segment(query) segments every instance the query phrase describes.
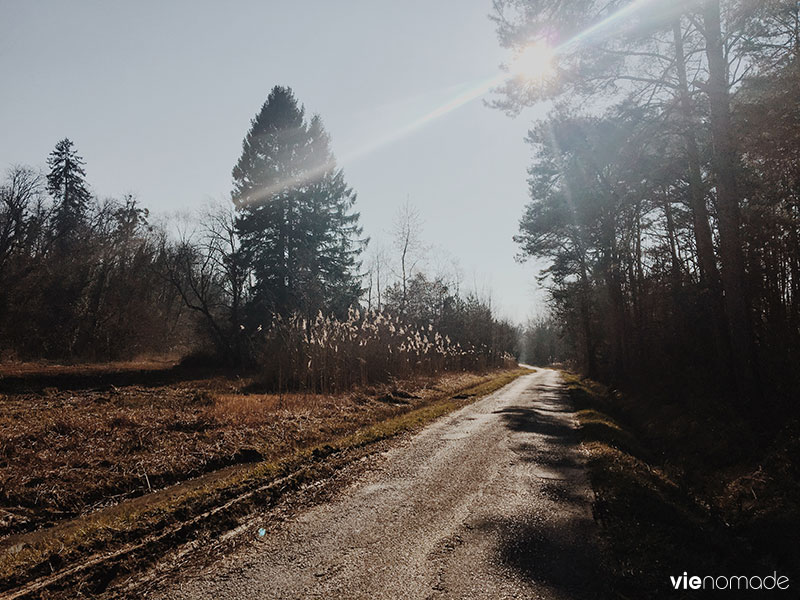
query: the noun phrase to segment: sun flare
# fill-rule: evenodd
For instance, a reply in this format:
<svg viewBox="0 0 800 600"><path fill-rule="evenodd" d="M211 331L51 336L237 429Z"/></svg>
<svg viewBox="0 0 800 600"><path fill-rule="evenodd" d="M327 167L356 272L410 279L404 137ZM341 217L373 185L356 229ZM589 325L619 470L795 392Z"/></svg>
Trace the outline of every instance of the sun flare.
<svg viewBox="0 0 800 600"><path fill-rule="evenodd" d="M555 52L550 46L542 42L536 42L526 46L516 54L510 66L510 70L513 75L531 81L540 81L548 79L554 74L555 70L554 64Z"/></svg>

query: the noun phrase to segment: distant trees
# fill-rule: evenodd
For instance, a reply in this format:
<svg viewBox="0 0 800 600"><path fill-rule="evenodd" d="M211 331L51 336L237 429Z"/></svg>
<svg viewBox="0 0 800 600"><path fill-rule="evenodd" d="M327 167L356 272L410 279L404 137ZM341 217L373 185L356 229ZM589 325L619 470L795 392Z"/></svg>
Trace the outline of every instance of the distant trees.
<svg viewBox="0 0 800 600"><path fill-rule="evenodd" d="M566 344L559 322L550 316L546 316L529 320L522 328L522 333L520 341L520 362L538 366L547 366L561 362L569 357L569 349Z"/></svg>
<svg viewBox="0 0 800 600"><path fill-rule="evenodd" d="M394 255L379 249L372 258L366 278L360 271L360 254L365 245L354 207L356 197L335 163L328 136L318 116L307 120L290 88L275 87L254 119L244 141L242 155L233 170L234 188L232 195L234 212L220 208L202 216L198 227L168 249L167 276L188 309L200 318L201 328L217 356L233 364L259 364L267 382L280 388L305 385L324 390L334 381L349 381L352 377L327 373L325 365L341 364L335 347L350 348L356 337L328 343L315 337L325 331L349 336L369 323L393 323L391 329L420 332L420 340L437 340L461 358L436 366L501 365L516 351L517 332L513 326L494 317L490 305L473 294L462 297L443 276L431 277L419 268L422 247L419 215L408 203L400 210L395 224ZM390 358L379 375L373 366L371 377L386 377L399 363ZM429 341L420 342L419 355L421 361ZM364 294L368 313L358 313ZM388 358L398 349L382 348ZM403 358L404 369L414 365ZM362 291L362 279L369 281Z"/></svg>
<svg viewBox="0 0 800 600"><path fill-rule="evenodd" d="M57 161L51 161L62 183L61 187L51 186L56 197L48 197L46 179L27 167L13 167L0 187L0 327L3 333L0 350L5 357L98 360L130 358L142 353L165 353L177 350L189 341L181 304L173 287L158 274L164 269L166 235L148 223L148 212L131 197L101 201L85 196L86 187L81 174L74 169L76 157L68 147Z"/></svg>
<svg viewBox="0 0 800 600"><path fill-rule="evenodd" d="M58 142L48 158L47 190L55 201L53 213L54 227L54 233L59 239L77 231L83 223L87 207L92 198L85 181L84 161L77 153L71 140L64 138Z"/></svg>
<svg viewBox="0 0 800 600"><path fill-rule="evenodd" d="M22 257L29 257L38 255L37 241L41 242L38 232L46 226L47 214L43 204L43 189L41 176L31 168L17 166L10 169L4 182L0 187L0 284L5 284L3 289L10 289L12 277L24 277L25 271L31 265L23 265Z"/></svg>
<svg viewBox="0 0 800 600"><path fill-rule="evenodd" d="M251 124L233 174L232 202L198 213L187 227L177 226L178 235L151 223L151 216L132 196L102 200L90 195L83 161L68 138L60 141L48 159L47 177L24 167L13 168L0 186L0 348L4 357L97 360L131 358L142 353L197 353L217 363L259 369L262 383L279 389L340 390L350 385L418 373L434 374L443 369L480 369L507 364L516 350L517 332L513 325L495 318L490 303L474 294L463 296L445 275L430 276L421 269L420 219L408 204L399 214L394 257L381 251L369 267L376 286L374 305L371 284L363 291L360 255L366 244L355 207L356 196L333 158L329 138L318 115L308 119L289 88L275 87ZM360 304L366 290L367 312Z"/></svg>
<svg viewBox="0 0 800 600"><path fill-rule="evenodd" d="M371 244L371 251L366 268L365 279L366 277L365 298L366 306L367 310L376 310L381 312L386 282L388 278L389 261L387 252L385 247L379 242Z"/></svg>
<svg viewBox="0 0 800 600"><path fill-rule="evenodd" d="M236 365L251 363L263 353L265 335L277 321L285 322L298 315L309 322L319 314L343 317L360 301L361 280L359 256L366 242L362 239L358 213L353 211L356 195L345 182L342 170L336 167L329 138L318 115L308 119L289 88L275 86L255 117L243 142L242 154L233 169L232 207L215 207L201 216L197 227L169 248L167 276L188 309L198 316L202 331L217 358Z"/></svg>
<svg viewBox="0 0 800 600"><path fill-rule="evenodd" d="M397 254L399 285L399 301L396 305L397 314L402 316L406 313L409 296L408 288L410 279L417 275L416 270L423 250L420 236L421 234L422 222L418 210L407 200L400 208L395 216L393 238L394 249Z"/></svg>
<svg viewBox="0 0 800 600"><path fill-rule="evenodd" d="M166 246L165 277L174 286L185 306L199 319L198 325L203 334L202 345L209 345L217 358L236 365L244 363L249 359L248 338L243 326L245 305L248 295L248 281L250 274L242 252L236 225L237 216L233 206L226 204L211 207L199 215L199 222L195 230L185 233L176 241Z"/></svg>

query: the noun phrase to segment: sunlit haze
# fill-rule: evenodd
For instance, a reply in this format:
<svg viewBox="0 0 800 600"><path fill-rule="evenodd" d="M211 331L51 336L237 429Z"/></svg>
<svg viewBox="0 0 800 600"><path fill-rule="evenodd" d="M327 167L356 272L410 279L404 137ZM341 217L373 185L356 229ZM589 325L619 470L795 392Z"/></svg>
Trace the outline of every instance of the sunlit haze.
<svg viewBox="0 0 800 600"><path fill-rule="evenodd" d="M514 75L535 82L545 80L554 73L554 64L555 54L552 48L545 43L541 42L537 42L529 45L520 50L515 56L511 64L510 72Z"/></svg>
<svg viewBox="0 0 800 600"><path fill-rule="evenodd" d="M393 216L407 199L420 209L426 241L435 247L428 255L432 272L456 258L463 274L462 287L490 291L499 314L521 320L539 309L541 294L534 291L534 267L515 263L513 239L526 197L526 172L531 155L523 140L535 110L513 120L483 103L504 75L498 67L512 59L497 43L488 0L390 3L363 0L343 3L211 2L74 3L5 1L0 4L0 73L4 82L0 96L0 169L19 163L42 167L57 140L68 136L86 161L87 179L100 197L132 193L155 214L197 210L210 200L229 199L232 171L250 122L274 85L290 85L309 113L319 113L332 137L333 149L349 183L357 192L362 224L374 243L388 245ZM551 60L545 48L537 47L519 63L534 76L542 76Z"/></svg>

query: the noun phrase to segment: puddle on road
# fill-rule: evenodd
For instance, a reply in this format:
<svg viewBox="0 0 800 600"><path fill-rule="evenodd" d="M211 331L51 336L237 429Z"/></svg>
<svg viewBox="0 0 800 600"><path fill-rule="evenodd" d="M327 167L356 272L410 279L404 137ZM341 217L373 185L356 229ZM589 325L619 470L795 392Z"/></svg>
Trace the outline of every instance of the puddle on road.
<svg viewBox="0 0 800 600"><path fill-rule="evenodd" d="M456 433L448 434L441 436L441 440L457 440L465 438L469 436L471 432L458 432Z"/></svg>
<svg viewBox="0 0 800 600"><path fill-rule="evenodd" d="M572 480L581 475L582 471L580 469L570 468L566 468L557 470L551 470L537 466L531 468L531 473L535 476L541 479L552 480Z"/></svg>

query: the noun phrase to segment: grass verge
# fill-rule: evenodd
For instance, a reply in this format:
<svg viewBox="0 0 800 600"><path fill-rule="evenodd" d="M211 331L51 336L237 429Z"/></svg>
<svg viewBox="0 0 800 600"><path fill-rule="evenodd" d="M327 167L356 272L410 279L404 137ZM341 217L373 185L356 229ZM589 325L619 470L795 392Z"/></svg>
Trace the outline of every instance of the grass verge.
<svg viewBox="0 0 800 600"><path fill-rule="evenodd" d="M15 589L8 598L21 598L39 594L46 588L53 598L61 591L68 596L78 587L93 595L101 594L114 579L144 566L167 549L190 539L200 531L219 532L235 528L238 520L258 506L268 505L286 491L325 476L375 442L417 429L437 418L461 407L506 385L518 377L531 372L527 369L517 369L488 375L466 387L432 395L425 403L347 434L332 437L327 441L304 447L276 459L253 464L235 465L58 525L17 537L0 559L0 589Z"/></svg>
<svg viewBox="0 0 800 600"><path fill-rule="evenodd" d="M600 526L610 554L611 577L617 597L623 599L696 597L696 590L676 591L670 583L670 576L681 576L686 570L692 575L767 575L773 565L758 557L748 540L727 524L709 502L686 485L685 464L679 460L679 452L667 453L653 442L665 424L656 420L634 427L626 419L625 402L621 396L596 383L564 372L568 393L576 409L591 483L595 493L594 516ZM702 462L702 456L695 456L696 461ZM708 478L716 475L709 471Z"/></svg>

